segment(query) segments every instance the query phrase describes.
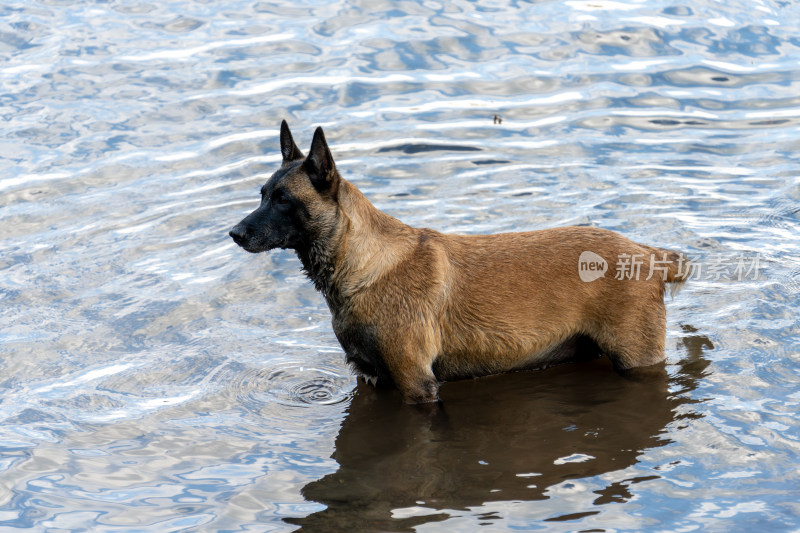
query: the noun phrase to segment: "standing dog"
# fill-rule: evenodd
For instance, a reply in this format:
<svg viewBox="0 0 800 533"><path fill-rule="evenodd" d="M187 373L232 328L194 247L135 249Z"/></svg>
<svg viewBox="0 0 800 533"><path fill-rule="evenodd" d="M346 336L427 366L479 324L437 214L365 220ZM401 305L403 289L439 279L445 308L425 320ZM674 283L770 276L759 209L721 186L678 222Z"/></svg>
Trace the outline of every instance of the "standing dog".
<svg viewBox="0 0 800 533"><path fill-rule="evenodd" d="M440 381L540 367L565 360L582 340L591 340L621 369L651 365L664 360L665 322L664 283L685 280L681 254L637 244L611 231L588 227L565 227L531 232L490 235L446 235L433 230L412 228L375 208L357 188L339 175L321 127L316 129L307 158L297 147L284 120L280 132L282 165L261 188L261 205L229 232L236 243L252 254L278 248L295 250L306 273L325 298L332 314L333 330L344 349L348 362L365 378L396 385L408 403L437 401ZM604 276L607 262L632 266L616 276Z"/></svg>

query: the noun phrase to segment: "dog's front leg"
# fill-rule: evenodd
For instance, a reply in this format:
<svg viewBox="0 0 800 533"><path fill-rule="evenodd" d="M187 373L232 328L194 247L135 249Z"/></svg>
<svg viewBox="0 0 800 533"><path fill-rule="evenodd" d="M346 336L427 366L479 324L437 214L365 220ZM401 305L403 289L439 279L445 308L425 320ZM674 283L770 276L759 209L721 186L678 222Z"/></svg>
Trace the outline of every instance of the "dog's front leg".
<svg viewBox="0 0 800 533"><path fill-rule="evenodd" d="M405 402L411 404L419 404L439 401L438 391L440 385L431 371L428 375L421 376L416 374L413 378L400 377L402 378L395 378L396 383L403 396Z"/></svg>
<svg viewBox="0 0 800 533"><path fill-rule="evenodd" d="M415 404L439 401L438 393L439 383L434 374L431 367L432 358L422 356L410 349L406 349L399 353L395 353L386 362L395 384L402 394L405 403Z"/></svg>

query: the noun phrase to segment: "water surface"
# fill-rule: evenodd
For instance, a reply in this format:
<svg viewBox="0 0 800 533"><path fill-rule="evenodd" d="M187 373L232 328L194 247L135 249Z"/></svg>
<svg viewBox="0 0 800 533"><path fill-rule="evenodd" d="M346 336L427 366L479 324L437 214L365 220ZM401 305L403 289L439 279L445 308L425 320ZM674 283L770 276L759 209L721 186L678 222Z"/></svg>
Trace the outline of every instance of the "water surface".
<svg viewBox="0 0 800 533"><path fill-rule="evenodd" d="M800 14L796 5L771 1L685 4L676 1L456 2L11 2L0 6L0 479L0 526L3 530L82 531L328 531L508 531L513 530L788 531L800 528L800 387L800 245ZM667 363L661 373L635 378L616 375L605 360L443 385L444 413L406 408L393 391L376 391L352 377L330 327L328 310L289 251L250 256L231 243L226 231L257 204L259 187L279 163L278 124L287 118L302 150L322 124L340 170L380 208L410 224L461 233L490 233L578 224L614 229L637 241L685 251L707 267L668 300ZM758 270L741 279L714 266L758 260Z"/></svg>

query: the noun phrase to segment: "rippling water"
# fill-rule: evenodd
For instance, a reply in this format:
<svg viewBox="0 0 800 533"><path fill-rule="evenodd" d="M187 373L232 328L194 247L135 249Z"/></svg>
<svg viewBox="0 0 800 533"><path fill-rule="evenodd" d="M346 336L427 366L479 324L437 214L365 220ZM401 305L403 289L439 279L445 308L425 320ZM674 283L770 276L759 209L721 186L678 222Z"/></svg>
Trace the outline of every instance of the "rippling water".
<svg viewBox="0 0 800 533"><path fill-rule="evenodd" d="M800 9L793 3L575 0L562 2L169 2L10 2L0 5L0 460L0 528L58 531L291 531L344 531L601 530L730 531L796 530L800 525L800 387L800 245ZM446 417L402 406L393 391L375 391L351 377L329 324L329 312L287 251L251 256L234 247L226 231L257 203L259 186L279 161L277 132L284 117L305 149L315 125L323 125L341 171L384 210L412 224L475 234L583 223L616 230L635 240L686 251L708 268L668 302L668 362L665 374L636 381L617 376L604 361L443 385ZM743 280L713 275L713 264L739 257L759 267Z"/></svg>

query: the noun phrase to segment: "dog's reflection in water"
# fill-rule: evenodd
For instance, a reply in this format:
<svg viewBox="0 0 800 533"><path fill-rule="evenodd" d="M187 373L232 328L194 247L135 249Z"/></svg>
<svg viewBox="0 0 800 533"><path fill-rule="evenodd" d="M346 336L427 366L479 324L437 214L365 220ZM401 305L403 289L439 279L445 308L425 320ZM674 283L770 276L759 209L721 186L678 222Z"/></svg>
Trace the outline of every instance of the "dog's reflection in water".
<svg viewBox="0 0 800 533"><path fill-rule="evenodd" d="M634 374L619 375L605 357L577 365L564 365L537 372L524 372L449 383L441 389L441 405L410 406L403 403L397 391L376 389L360 381L335 444L334 458L340 466L337 471L305 486L302 492L307 500L323 503L327 508L306 517L286 519L308 531L407 531L419 524L447 518L446 509L464 509L492 501L518 501L547 499L547 488L566 480L584 478L624 469L635 464L644 450L668 444L667 424L695 415L679 406L690 402L685 393L694 389L708 365L701 352L713 347L710 340L687 326L682 341L687 356L676 366L659 365ZM595 504L626 501L634 488L616 482L598 493ZM398 519L395 510L422 506L429 515Z"/></svg>

